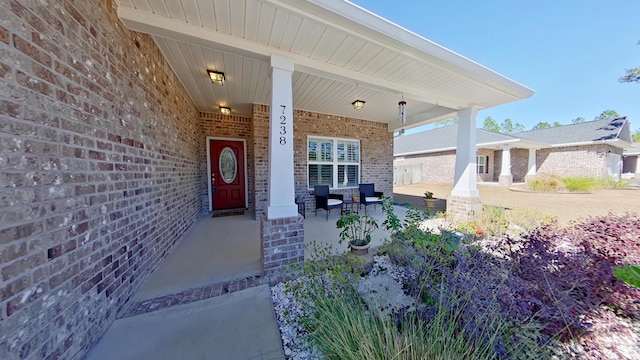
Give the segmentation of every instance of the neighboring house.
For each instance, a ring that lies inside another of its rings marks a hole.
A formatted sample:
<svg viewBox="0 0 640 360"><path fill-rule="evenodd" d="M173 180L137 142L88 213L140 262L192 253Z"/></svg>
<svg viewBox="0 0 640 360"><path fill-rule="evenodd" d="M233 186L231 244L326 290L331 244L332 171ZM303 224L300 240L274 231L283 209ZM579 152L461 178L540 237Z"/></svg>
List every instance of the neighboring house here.
<svg viewBox="0 0 640 360"><path fill-rule="evenodd" d="M635 142L631 144L631 147L627 148L623 153L623 168L622 172L624 177L629 178L640 178L640 142Z"/></svg>
<svg viewBox="0 0 640 360"><path fill-rule="evenodd" d="M477 111L532 96L532 90L345 0L148 0L0 1L0 131L0 204L0 358L80 358L123 310L134 292L202 216L210 216L210 211L237 208L253 212L261 227L262 279L278 279L287 264L303 261L304 222L294 201L300 195L313 207L313 184L329 184L334 192L348 193L360 183L374 183L377 189L391 195L393 175L393 132L455 116L461 120L457 147L468 149L455 159L459 172L449 208L466 215L480 204L475 177L466 175L473 162L475 126ZM398 118L399 101L406 101L404 122Z"/></svg>
<svg viewBox="0 0 640 360"><path fill-rule="evenodd" d="M510 134L503 134L477 129L476 175L479 182L500 182L506 185L524 180L526 176L544 173L562 176L581 176L590 177L611 176L619 178L622 172L622 154L627 149L632 149L630 125L626 117L602 120ZM406 136L397 136L394 141L394 185L424 182L453 182L456 148L457 124Z"/></svg>

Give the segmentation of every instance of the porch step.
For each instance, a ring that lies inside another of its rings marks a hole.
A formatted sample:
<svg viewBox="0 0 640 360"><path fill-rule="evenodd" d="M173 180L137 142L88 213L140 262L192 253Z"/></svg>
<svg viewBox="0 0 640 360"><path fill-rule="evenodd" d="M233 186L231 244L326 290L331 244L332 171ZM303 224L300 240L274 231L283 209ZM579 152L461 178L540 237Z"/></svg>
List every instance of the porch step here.
<svg viewBox="0 0 640 360"><path fill-rule="evenodd" d="M212 217L235 216L233 215L244 215L244 208L233 208L231 209L227 209L213 210L212 215Z"/></svg>
<svg viewBox="0 0 640 360"><path fill-rule="evenodd" d="M270 284L274 281L268 277L263 277L260 275L254 275L237 279L224 281L180 291L176 293L171 293L140 301L135 301L125 306L124 311L116 317L123 318L134 316L159 310L178 305L182 305L219 296L266 284Z"/></svg>

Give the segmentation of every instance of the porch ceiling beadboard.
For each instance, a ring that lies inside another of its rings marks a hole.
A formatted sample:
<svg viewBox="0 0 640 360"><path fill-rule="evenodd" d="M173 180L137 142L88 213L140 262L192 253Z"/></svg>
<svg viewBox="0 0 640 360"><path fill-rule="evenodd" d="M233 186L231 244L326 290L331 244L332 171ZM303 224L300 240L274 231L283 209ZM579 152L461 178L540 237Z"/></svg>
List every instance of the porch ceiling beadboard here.
<svg viewBox="0 0 640 360"><path fill-rule="evenodd" d="M297 65L293 80L294 108L308 111L361 118L388 123L391 131L399 128L397 103L404 97L407 102L407 128L435 121L454 115L457 110L473 106L483 109L529 97L533 94L532 90L347 1L334 0L117 0L119 17L130 29L151 35L201 111L218 111L219 106L229 106L235 115L249 116L252 103L268 104L270 100L270 78L269 55L274 54L290 58ZM227 77L224 86L213 85L207 76L207 69L223 71ZM353 109L351 102L356 99L366 100L366 106L360 110Z"/></svg>

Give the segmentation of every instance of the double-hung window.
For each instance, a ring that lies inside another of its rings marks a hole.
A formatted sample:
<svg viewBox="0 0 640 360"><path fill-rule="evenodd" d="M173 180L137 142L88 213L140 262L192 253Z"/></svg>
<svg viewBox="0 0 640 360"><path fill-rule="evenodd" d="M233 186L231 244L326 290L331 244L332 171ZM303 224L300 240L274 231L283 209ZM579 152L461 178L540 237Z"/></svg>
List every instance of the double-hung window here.
<svg viewBox="0 0 640 360"><path fill-rule="evenodd" d="M488 173L488 156L476 156L476 165L477 173L480 174L484 174Z"/></svg>
<svg viewBox="0 0 640 360"><path fill-rule="evenodd" d="M357 187L359 183L360 173L360 144L358 140L337 138L319 137L308 137L308 183L310 189L317 185L327 185L332 188L340 188Z"/></svg>

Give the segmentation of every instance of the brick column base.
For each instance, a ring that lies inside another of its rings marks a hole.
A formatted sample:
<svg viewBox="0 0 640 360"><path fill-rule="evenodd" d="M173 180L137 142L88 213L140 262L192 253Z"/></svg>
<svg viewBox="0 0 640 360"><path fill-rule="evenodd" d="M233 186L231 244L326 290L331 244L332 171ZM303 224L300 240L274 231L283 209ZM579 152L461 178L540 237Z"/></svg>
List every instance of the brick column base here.
<svg viewBox="0 0 640 360"><path fill-rule="evenodd" d="M513 175L499 175L499 179L498 181L501 186L511 186L513 182Z"/></svg>
<svg viewBox="0 0 640 360"><path fill-rule="evenodd" d="M447 214L453 222L462 222L480 218L482 210L482 203L480 197L472 197L450 196L447 200Z"/></svg>
<svg viewBox="0 0 640 360"><path fill-rule="evenodd" d="M299 215L295 217L273 219L269 219L263 214L261 222L262 253L261 258L263 266L263 276L268 277L269 283L274 284L284 279L286 274L287 265L304 262L304 218Z"/></svg>

